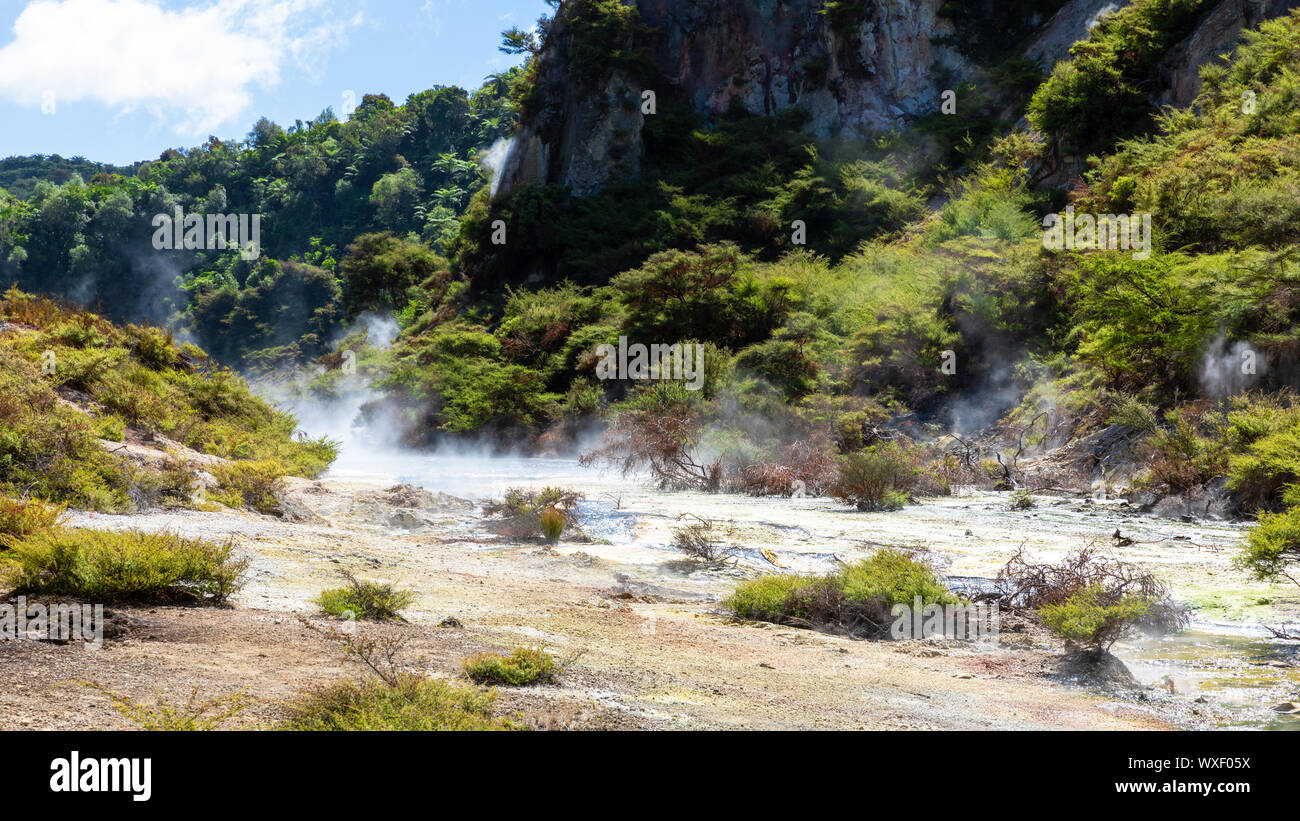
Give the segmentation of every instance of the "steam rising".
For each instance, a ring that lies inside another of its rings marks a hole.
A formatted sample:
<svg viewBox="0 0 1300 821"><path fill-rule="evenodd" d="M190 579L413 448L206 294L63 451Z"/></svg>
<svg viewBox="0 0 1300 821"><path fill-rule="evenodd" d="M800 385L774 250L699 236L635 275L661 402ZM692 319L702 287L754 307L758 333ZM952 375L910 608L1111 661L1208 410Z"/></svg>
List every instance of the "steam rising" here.
<svg viewBox="0 0 1300 821"><path fill-rule="evenodd" d="M1207 397L1219 400L1242 393L1252 387L1266 368L1265 360L1254 347L1245 342L1237 341L1229 345L1225 335L1220 334L1207 352L1201 363L1198 376L1201 388Z"/></svg>
<svg viewBox="0 0 1300 821"><path fill-rule="evenodd" d="M1016 406L1025 393L1025 386L1010 366L999 365L983 378L979 387L972 392L962 394L952 400L948 407L952 432L963 437L980 433L995 425L1003 415Z"/></svg>
<svg viewBox="0 0 1300 821"><path fill-rule="evenodd" d="M502 172L511 149L513 138L504 138L496 141L491 148L479 155L479 162L481 167L490 173L491 177L490 191L493 196L497 194L502 176Z"/></svg>
<svg viewBox="0 0 1300 821"><path fill-rule="evenodd" d="M387 458L383 455L397 451L400 436L397 426L366 418L362 413L366 405L381 398L381 394L362 371L345 372L338 377L331 395L326 396L312 386L312 379L323 374L323 370L273 374L270 378L249 379L258 393L294 414L302 431L312 438L325 437L340 443L340 457L334 466L370 473L382 472L381 465ZM383 350L389 348L401 329L392 317L373 313L364 313L330 343L331 352L337 353L346 341L364 333L366 346Z"/></svg>

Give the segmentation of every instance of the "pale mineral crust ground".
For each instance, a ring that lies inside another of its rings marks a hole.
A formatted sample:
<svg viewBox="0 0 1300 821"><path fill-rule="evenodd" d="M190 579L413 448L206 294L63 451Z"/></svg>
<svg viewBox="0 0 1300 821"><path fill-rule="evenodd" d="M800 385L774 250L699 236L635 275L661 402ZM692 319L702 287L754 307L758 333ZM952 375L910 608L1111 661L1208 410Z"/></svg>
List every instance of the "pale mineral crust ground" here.
<svg viewBox="0 0 1300 821"><path fill-rule="evenodd" d="M1229 574L1231 527L1196 527L1196 540L1172 538L1181 523L1137 518L1116 507L1097 513L1078 500L1015 517L990 508L991 493L959 497L876 517L849 512L826 500L777 500L623 491L619 513L636 514L631 544L563 543L555 548L500 543L484 526L478 506L444 495L404 490L386 493L389 482L294 481L291 495L318 518L299 524L247 513L171 511L120 517L73 514L72 525L173 531L211 539L232 538L251 563L248 583L230 608L114 607L129 627L100 651L30 642L0 642L0 730L129 728L103 694L75 683L87 680L146 702L159 695L173 702L245 691L257 701L229 727L269 726L283 716L283 703L304 688L358 675L333 644L297 621L299 613L326 627L308 601L321 590L341 584L340 570L415 590L407 624L361 627L409 636L408 665L435 676L457 676L462 658L475 652L538 645L572 661L560 685L501 691L500 708L537 727L619 729L1157 729L1196 723L1171 699L1124 696L1064 685L1052 675L1058 655L1048 640L1026 632L1005 632L997 648L955 642L861 641L788 627L734 623L718 613L717 603L742 578L761 571L751 563L723 572L678 570L670 553L637 546L664 544L678 513L707 507L708 515L728 520L746 545L774 549L778 560L798 569L826 552L851 557L881 542L931 550L950 575L986 576L1022 543L1051 555L1092 532L1098 539L1119 524L1138 539L1136 558L1167 572L1176 588L1196 588L1207 572ZM1232 575L1225 585L1253 596L1251 583ZM450 616L462 627L439 627Z"/></svg>

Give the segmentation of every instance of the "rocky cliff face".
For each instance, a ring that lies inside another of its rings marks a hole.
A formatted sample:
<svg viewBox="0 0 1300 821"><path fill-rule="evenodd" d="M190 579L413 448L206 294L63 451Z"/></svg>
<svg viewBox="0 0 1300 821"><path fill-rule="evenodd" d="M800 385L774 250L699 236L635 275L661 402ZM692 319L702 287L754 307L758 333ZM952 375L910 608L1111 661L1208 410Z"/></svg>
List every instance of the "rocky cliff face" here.
<svg viewBox="0 0 1300 821"><path fill-rule="evenodd" d="M655 29L654 60L661 87L649 87L659 98L684 97L697 111L714 115L771 115L797 106L811 115L807 128L818 137L886 130L936 110L942 90L970 74L971 68L956 50L938 42L957 33L938 13L943 0L869 0L838 16L817 13L826 5L818 0L624 0L637 6L642 21ZM503 172L502 189L530 182L561 182L584 194L616 176L637 173L640 157L643 86L617 71L600 90L579 90L564 76L568 38L562 6L550 47L542 58L538 81L546 107L522 127Z"/></svg>
<svg viewBox="0 0 1300 821"><path fill-rule="evenodd" d="M942 0L878 0L862 4L866 13L836 17L817 13L825 5L818 0L761 0L745 4L726 0L645 0L639 3L643 20L665 33L660 69L667 80L685 91L697 110L719 115L742 109L750 115L769 115L797 105L813 115L808 128L826 138L846 129L858 132L891 128L908 117L932 112L939 103L935 75L945 70L963 74L967 67L955 50L937 45L936 40L955 32L937 13Z"/></svg>
<svg viewBox="0 0 1300 821"><path fill-rule="evenodd" d="M1300 0L1223 0L1205 15L1197 29L1167 55L1160 68L1161 90L1152 101L1159 105L1184 106L1192 102L1201 89L1199 67L1231 49L1244 29L1252 28L1264 21L1284 14L1300 5Z"/></svg>
<svg viewBox="0 0 1300 821"><path fill-rule="evenodd" d="M653 90L659 100L685 99L695 111L715 116L770 115L797 107L808 113L807 130L819 138L866 134L902 127L939 109L942 93L966 82L987 83L982 69L959 46L974 33L962 27L974 25L969 9L960 25L945 17L945 0L868 0L836 4L832 14L823 0L624 0L654 32L649 48L655 80L615 68L595 87L584 87L567 74L572 36L563 4L538 68L538 110L526 116L501 172L499 191L531 183L559 183L583 195L613 180L636 176L643 154L642 91ZM1199 87L1197 66L1230 47L1243 29L1300 4L1300 0L1223 0L1167 59L1155 103L1188 103ZM1055 14L1026 13L1023 56L1049 68L1103 16L1127 4L1122 0L1071 0L1046 6Z"/></svg>

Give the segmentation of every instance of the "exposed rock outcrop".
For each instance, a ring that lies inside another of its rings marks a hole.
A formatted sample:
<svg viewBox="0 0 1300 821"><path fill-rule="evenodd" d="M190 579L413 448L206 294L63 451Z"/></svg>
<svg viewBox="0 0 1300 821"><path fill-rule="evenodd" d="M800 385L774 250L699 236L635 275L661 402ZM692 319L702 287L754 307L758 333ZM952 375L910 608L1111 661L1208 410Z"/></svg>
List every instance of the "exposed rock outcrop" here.
<svg viewBox="0 0 1300 821"><path fill-rule="evenodd" d="M1029 44L1024 53L1026 58L1034 61L1045 70L1050 69L1056 61L1063 58L1074 43L1084 38L1095 25L1107 16L1114 13L1127 4L1127 0L1072 0L1047 22Z"/></svg>
<svg viewBox="0 0 1300 821"><path fill-rule="evenodd" d="M1185 106L1192 102L1201 89L1200 67L1232 49L1244 30L1257 26L1264 21L1284 14L1300 5L1300 0L1223 0L1206 14L1194 32L1185 39L1167 55L1160 68L1161 92L1154 96L1153 102L1159 105Z"/></svg>
<svg viewBox="0 0 1300 821"><path fill-rule="evenodd" d="M642 21L656 31L653 58L664 88L650 88L660 99L683 98L697 111L713 115L771 115L797 107L808 113L807 130L821 138L889 130L937 110L942 92L971 75L974 69L954 48L940 43L958 34L938 13L943 0L869 0L858 20L824 15L822 0L763 0L746 4L725 0L635 0ZM613 72L601 89L582 89L566 72L570 39L563 5L556 20L551 44L541 58L538 79L542 109L523 124L502 172L501 191L532 182L562 183L583 194L639 170L644 119L641 107L643 88L621 72Z"/></svg>
<svg viewBox="0 0 1300 821"><path fill-rule="evenodd" d="M838 4L832 14L823 0L622 0L647 28L621 45L641 47L653 69L640 76L613 61L599 81L569 76L576 3L561 4L538 65L536 92L503 166L497 189L504 192L531 183L561 184L582 195L617 179L631 179L640 173L644 152L643 92L654 91L657 100L685 102L696 112L716 117L773 115L796 108L807 114L804 129L820 139L866 135L903 127L939 109L944 92L971 81L987 91L992 83L961 46L979 35L987 42L991 23L973 9L964 10L960 26L944 17L945 0L872 0ZM1159 70L1152 103L1187 105L1199 90L1199 67L1232 47L1244 30L1300 4L1300 0L1224 0L1206 11L1193 32L1168 53ZM1003 8L1025 24L1004 54L1019 54L1047 70L1104 17L1128 5L1127 0L1070 0L1042 11L1027 3L1024 14ZM1062 185L1082 166L1082 158L1068 158L1050 179Z"/></svg>

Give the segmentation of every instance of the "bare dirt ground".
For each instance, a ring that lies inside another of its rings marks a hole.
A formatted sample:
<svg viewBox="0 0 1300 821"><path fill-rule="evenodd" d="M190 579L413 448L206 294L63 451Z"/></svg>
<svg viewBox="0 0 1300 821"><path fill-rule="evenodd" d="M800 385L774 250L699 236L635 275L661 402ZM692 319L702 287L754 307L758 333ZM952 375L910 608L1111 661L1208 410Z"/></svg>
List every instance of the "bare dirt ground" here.
<svg viewBox="0 0 1300 821"><path fill-rule="evenodd" d="M319 518L299 524L246 513L158 512L125 517L72 515L73 525L176 531L188 536L232 539L251 563L248 584L230 608L115 608L130 626L100 650L31 642L0 642L0 729L129 729L105 695L75 682L92 681L135 699L184 702L196 691L203 700L244 691L256 701L227 727L271 727L284 715L283 704L305 688L361 674L342 660L338 646L300 624L297 613L327 627L308 602L323 589L340 585L340 570L414 589L418 596L405 624L359 628L406 634L408 666L434 676L456 676L462 659L475 652L539 644L561 657L575 657L559 686L501 690L499 706L504 714L523 716L532 727L563 729L1158 729L1172 726L1154 705L1066 687L1052 678L1056 654L1023 634L1004 634L1000 647L936 642L866 642L774 625L739 625L716 614L716 603L736 582L725 574L691 573L651 583L626 573L627 567L573 545L552 548L499 544L487 534L475 506L438 494L414 500L360 482L296 482L292 496ZM450 616L461 627L439 627Z"/></svg>

